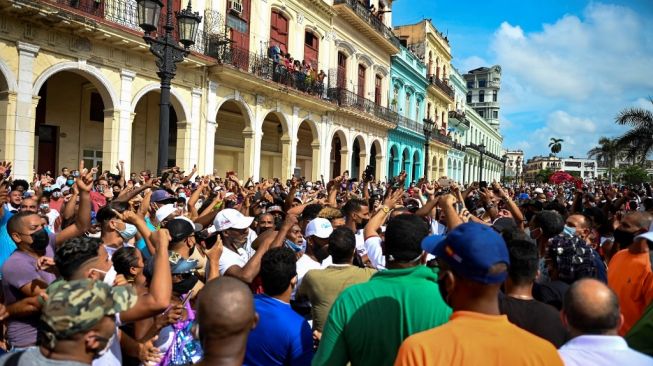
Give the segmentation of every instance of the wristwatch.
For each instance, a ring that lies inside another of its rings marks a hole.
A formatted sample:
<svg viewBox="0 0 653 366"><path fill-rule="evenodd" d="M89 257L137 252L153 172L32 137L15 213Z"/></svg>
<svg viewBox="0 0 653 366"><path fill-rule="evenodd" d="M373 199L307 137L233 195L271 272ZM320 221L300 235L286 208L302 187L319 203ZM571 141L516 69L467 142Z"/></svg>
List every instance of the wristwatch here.
<svg viewBox="0 0 653 366"><path fill-rule="evenodd" d="M388 206L383 205L381 208L384 213L388 214L390 212L390 208L386 207Z"/></svg>

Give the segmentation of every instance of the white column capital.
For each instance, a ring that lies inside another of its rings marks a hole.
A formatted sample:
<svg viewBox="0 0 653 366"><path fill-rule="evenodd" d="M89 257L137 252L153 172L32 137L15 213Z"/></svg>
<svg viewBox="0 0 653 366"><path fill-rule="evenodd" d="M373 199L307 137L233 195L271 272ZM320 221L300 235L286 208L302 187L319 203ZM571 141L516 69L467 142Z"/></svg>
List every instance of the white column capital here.
<svg viewBox="0 0 653 366"><path fill-rule="evenodd" d="M17 44L17 48L20 54L26 53L30 54L34 56L39 52L40 48L40 46L21 41L17 41L16 44Z"/></svg>
<svg viewBox="0 0 653 366"><path fill-rule="evenodd" d="M136 72L126 69L121 69L120 71L121 79L125 81L133 81L136 75Z"/></svg>

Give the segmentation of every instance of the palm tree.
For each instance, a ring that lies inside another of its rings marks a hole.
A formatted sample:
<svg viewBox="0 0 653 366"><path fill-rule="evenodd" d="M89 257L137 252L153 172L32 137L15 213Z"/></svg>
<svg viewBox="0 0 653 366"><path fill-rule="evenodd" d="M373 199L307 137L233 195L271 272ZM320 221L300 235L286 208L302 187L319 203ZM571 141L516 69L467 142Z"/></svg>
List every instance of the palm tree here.
<svg viewBox="0 0 653 366"><path fill-rule="evenodd" d="M636 159L643 164L650 153L653 152L653 111L637 107L635 108L628 108L621 111L616 119L616 124L631 126L632 128L623 135L619 137L617 143L623 149L628 159ZM653 98L649 98L649 99L653 105Z"/></svg>
<svg viewBox="0 0 653 366"><path fill-rule="evenodd" d="M561 139L557 139L552 137L550 140L549 147L554 155L560 152L562 148L562 144L561 143L565 140Z"/></svg>
<svg viewBox="0 0 653 366"><path fill-rule="evenodd" d="M611 185L613 181L613 170L616 160L622 156L622 152L621 148L618 144L617 139L612 139L605 137L601 137L598 142L599 146L595 147L588 151L588 158L595 158L599 161L607 162L608 166L608 171L609 181Z"/></svg>

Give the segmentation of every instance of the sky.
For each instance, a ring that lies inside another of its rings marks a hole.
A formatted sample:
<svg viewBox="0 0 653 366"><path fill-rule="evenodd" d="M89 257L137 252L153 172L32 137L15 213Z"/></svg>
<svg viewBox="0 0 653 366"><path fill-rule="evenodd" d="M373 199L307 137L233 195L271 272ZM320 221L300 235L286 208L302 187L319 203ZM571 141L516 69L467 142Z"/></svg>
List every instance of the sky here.
<svg viewBox="0 0 653 366"><path fill-rule="evenodd" d="M616 115L627 107L640 107L653 110L653 104L648 99L653 96L653 13L653 0L607 1L555 0L490 0L482 1L396 0L393 4L393 25L417 23L425 18L431 19L436 28L448 36L453 58L452 63L461 74L478 67L499 64L502 68L502 82L499 94L501 128L505 149L524 151L526 158L549 153L548 143L551 137L564 139L560 156L585 157L601 136L616 137L628 129L614 123Z"/></svg>

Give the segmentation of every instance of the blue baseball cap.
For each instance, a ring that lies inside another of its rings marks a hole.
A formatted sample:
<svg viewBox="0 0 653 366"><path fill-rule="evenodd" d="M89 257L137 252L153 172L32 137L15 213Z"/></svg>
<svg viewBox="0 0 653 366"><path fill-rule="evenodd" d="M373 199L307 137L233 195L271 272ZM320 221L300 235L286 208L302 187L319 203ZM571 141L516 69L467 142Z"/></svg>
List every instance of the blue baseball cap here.
<svg viewBox="0 0 653 366"><path fill-rule="evenodd" d="M507 247L501 235L489 226L477 223L466 223L458 226L447 234L445 238L434 245L430 253L446 262L454 273L464 278L486 284L495 284L504 282L508 274L507 267L497 269L495 265L501 263L510 264ZM423 243L423 247L428 243Z"/></svg>

